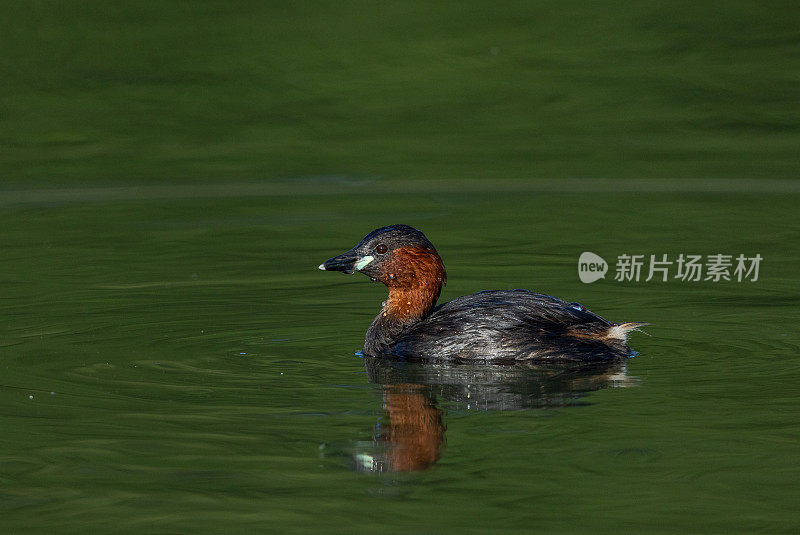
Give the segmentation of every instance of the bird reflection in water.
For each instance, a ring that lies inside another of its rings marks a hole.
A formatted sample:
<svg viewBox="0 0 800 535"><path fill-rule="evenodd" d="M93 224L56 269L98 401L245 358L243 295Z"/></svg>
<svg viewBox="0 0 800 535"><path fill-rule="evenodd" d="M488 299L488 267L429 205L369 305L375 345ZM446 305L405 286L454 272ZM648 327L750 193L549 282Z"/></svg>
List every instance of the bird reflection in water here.
<svg viewBox="0 0 800 535"><path fill-rule="evenodd" d="M576 405L586 393L609 387L635 386L636 379L627 375L626 362L618 359L588 364L554 365L468 363L464 364L402 361L364 356L369 381L382 386L382 415L372 442L361 443L354 457L357 470L371 472L401 472L420 471L432 468L440 457L445 440L445 425L439 403L445 402L449 411L508 411L532 408L550 408Z"/></svg>
<svg viewBox="0 0 800 535"><path fill-rule="evenodd" d="M357 469L378 472L403 472L424 470L430 468L439 458L445 435L442 412L435 404L435 397L429 393L423 385L402 384L384 385L383 392L383 416L373 443L356 454Z"/></svg>

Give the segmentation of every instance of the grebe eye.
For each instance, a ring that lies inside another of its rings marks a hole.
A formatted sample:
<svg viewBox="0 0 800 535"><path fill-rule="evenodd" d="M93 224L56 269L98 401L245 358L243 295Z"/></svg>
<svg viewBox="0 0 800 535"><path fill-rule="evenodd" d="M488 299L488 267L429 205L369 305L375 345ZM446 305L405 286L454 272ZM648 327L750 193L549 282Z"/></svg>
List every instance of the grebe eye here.
<svg viewBox="0 0 800 535"><path fill-rule="evenodd" d="M381 243L376 247L375 252L378 254L384 254L387 252L388 248L385 244Z"/></svg>

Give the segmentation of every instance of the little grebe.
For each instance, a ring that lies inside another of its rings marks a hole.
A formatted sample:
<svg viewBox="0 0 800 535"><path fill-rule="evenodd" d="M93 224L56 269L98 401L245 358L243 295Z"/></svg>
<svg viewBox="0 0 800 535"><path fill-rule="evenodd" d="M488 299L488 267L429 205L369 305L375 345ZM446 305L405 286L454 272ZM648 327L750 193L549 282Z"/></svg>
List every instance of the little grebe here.
<svg viewBox="0 0 800 535"><path fill-rule="evenodd" d="M318 269L351 273L358 271L387 286L390 295L367 331L363 350L367 355L439 360L502 360L518 361L559 360L602 360L631 356L632 352L626 345L627 334L644 323L612 323L576 304L526 290L486 291L460 297L435 307L446 278L444 265L435 248L421 231L406 225L392 225L373 230L351 250L325 261Z"/></svg>

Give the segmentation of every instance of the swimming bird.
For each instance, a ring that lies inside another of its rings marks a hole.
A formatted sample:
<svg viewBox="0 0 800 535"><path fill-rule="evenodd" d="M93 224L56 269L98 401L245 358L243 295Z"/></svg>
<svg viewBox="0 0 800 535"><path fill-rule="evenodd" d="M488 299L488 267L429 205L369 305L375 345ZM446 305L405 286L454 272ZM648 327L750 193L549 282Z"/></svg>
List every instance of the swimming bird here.
<svg viewBox="0 0 800 535"><path fill-rule="evenodd" d="M447 280L444 264L435 247L421 231L407 225L398 224L379 228L369 233L353 248L322 263L318 269L352 274L358 272L384 284L389 290L388 297L366 333L363 351L366 355L440 361L592 361L630 357L633 353L626 344L628 333L645 324L640 322L613 323L589 311L580 304L525 290L485 291L459 297L436 307L436 303Z"/></svg>

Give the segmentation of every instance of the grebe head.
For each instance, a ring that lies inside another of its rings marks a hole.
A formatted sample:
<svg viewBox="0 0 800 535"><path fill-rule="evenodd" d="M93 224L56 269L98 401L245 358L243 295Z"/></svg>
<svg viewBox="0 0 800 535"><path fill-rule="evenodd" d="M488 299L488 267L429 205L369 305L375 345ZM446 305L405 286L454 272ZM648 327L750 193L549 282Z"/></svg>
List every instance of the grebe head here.
<svg viewBox="0 0 800 535"><path fill-rule="evenodd" d="M391 291L387 305L396 315L406 317L418 317L425 314L433 307L442 287L446 282L446 273L441 259L433 245L421 231L407 225L391 225L374 230L366 236L352 249L328 260L319 266L320 270L339 271L349 274L360 272L375 280L383 282Z"/></svg>
<svg viewBox="0 0 800 535"><path fill-rule="evenodd" d="M339 271L349 274L360 272L374 279L383 281L386 277L389 281L394 280L396 276L389 279L392 271L399 271L413 266L398 266L398 260L405 259L404 255L411 251L419 254L438 255L435 248L422 232L407 225L391 225L374 230L366 236L352 249L328 260L319 266L320 270Z"/></svg>

